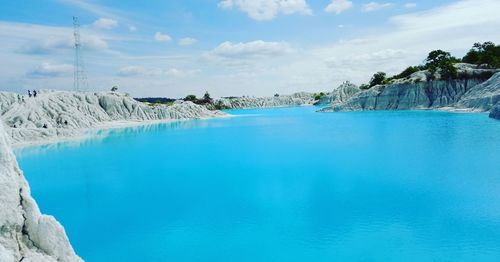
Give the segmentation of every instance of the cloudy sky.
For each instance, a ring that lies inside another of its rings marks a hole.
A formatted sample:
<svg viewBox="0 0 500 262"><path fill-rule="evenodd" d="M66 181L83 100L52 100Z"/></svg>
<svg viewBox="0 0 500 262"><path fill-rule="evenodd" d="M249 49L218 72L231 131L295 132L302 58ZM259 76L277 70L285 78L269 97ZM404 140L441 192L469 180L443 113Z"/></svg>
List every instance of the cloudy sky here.
<svg viewBox="0 0 500 262"><path fill-rule="evenodd" d="M120 90L136 96L157 96L180 97L190 94L202 95L207 90L214 96L247 95L259 96L300 91L329 91L347 79L359 85L367 81L375 71L384 71L390 74L397 73L409 65L420 64L431 49L443 49L461 57L475 42L492 41L500 43L500 0L394 0L390 1L332 0L153 0L146 1L124 0L0 0L0 90L23 92L28 89L73 89L73 39L72 16L79 16L84 58L90 90L108 90L116 84Z"/></svg>

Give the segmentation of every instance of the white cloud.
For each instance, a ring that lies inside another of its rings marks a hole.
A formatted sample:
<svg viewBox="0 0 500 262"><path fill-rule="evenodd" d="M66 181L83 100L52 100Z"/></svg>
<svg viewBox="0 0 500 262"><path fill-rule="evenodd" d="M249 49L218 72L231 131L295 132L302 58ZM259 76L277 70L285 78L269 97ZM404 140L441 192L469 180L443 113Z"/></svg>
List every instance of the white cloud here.
<svg viewBox="0 0 500 262"><path fill-rule="evenodd" d="M163 69L156 67L131 66L126 66L119 69L116 75L123 77L142 77L146 76L151 77L157 77L166 76L176 78L181 78L193 75L199 71L197 70L185 70L174 68L167 69Z"/></svg>
<svg viewBox="0 0 500 262"><path fill-rule="evenodd" d="M128 77L132 76L143 75L147 74L147 70L144 67L140 66L127 66L119 69L119 70L117 73L118 76Z"/></svg>
<svg viewBox="0 0 500 262"><path fill-rule="evenodd" d="M137 30L136 26L131 25L131 26L128 27L128 29L130 32L134 32L137 31Z"/></svg>
<svg viewBox="0 0 500 262"><path fill-rule="evenodd" d="M267 42L260 40L244 43L238 43L226 42L222 43L210 52L209 55L212 56L227 58L238 58L261 57L267 57L280 56L291 52L292 50L288 43L284 42Z"/></svg>
<svg viewBox="0 0 500 262"><path fill-rule="evenodd" d="M67 37L63 38L43 39L43 40L38 39L31 41L20 47L19 52L27 54L47 54L59 50L64 49L68 49L73 48L74 42L71 38Z"/></svg>
<svg viewBox="0 0 500 262"><path fill-rule="evenodd" d="M403 7L408 8L414 8L418 5L415 3L407 3L403 5L405 6Z"/></svg>
<svg viewBox="0 0 500 262"><path fill-rule="evenodd" d="M107 49L108 47L107 41L96 35L84 35L86 36L82 36L82 46L85 48L89 48L98 50ZM71 46L73 47L73 42Z"/></svg>
<svg viewBox="0 0 500 262"><path fill-rule="evenodd" d="M172 40L172 39L168 34L164 34L160 32L156 32L154 36L154 38L156 41L163 42L168 42Z"/></svg>
<svg viewBox="0 0 500 262"><path fill-rule="evenodd" d="M183 70L175 68L171 68L166 70L163 73L170 77L178 78L182 78L186 77L191 76L199 72L199 70Z"/></svg>
<svg viewBox="0 0 500 262"><path fill-rule="evenodd" d="M331 2L325 9L326 12L339 14L351 8L352 8L353 4L352 1L346 0L332 0Z"/></svg>
<svg viewBox="0 0 500 262"><path fill-rule="evenodd" d="M36 68L28 72L28 76L35 77L56 77L68 75L72 73L73 71L73 66L69 64L52 64L45 62Z"/></svg>
<svg viewBox="0 0 500 262"><path fill-rule="evenodd" d="M271 20L281 13L288 15L297 13L307 15L311 15L312 11L305 0L223 0L218 3L218 7L224 9L230 9L234 7L238 7L242 11L247 13L250 18L261 21L267 20Z"/></svg>
<svg viewBox="0 0 500 262"><path fill-rule="evenodd" d="M73 27L62 27L48 26L36 24L20 23L6 22L0 21L0 40L2 43L2 49L5 53L9 51L14 53L31 54L41 55L46 54L64 53L64 52L74 48ZM96 32L90 28L82 28L81 38L82 45L84 50L88 50L95 51L95 50L104 51L108 48L108 41L116 38L105 34L101 34Z"/></svg>
<svg viewBox="0 0 500 262"><path fill-rule="evenodd" d="M44 39L35 39L23 45L19 50L21 53L32 54L47 54L55 52L62 50L73 49L74 47L74 39L69 36L62 36L60 37L55 37ZM106 41L98 36L94 35L84 35L81 40L83 48L89 50L100 50L107 49L108 45Z"/></svg>
<svg viewBox="0 0 500 262"><path fill-rule="evenodd" d="M421 34L432 32L437 32L442 31L449 35L456 34L456 38L462 37L472 39L474 35L482 34L495 25L499 25L500 21L500 16L498 16L498 10L500 10L500 1L494 0L463 0L452 4L422 12L416 12L408 14L391 17L390 21L403 30L413 30ZM467 31L467 35L462 33ZM462 30L460 34L458 30ZM493 34L491 37L494 38Z"/></svg>
<svg viewBox="0 0 500 262"><path fill-rule="evenodd" d="M59 2L77 7L81 9L97 15L99 16L116 18L117 17L116 13L118 13L114 10L109 9L99 5L90 3L90 1L80 0L56 0Z"/></svg>
<svg viewBox="0 0 500 262"><path fill-rule="evenodd" d="M93 23L94 27L98 28L99 29L111 29L115 28L118 24L119 23L115 20L106 18L100 18Z"/></svg>
<svg viewBox="0 0 500 262"><path fill-rule="evenodd" d="M369 2L371 3L364 4L362 10L364 12L370 12L379 10L391 7L394 5L391 3L387 3Z"/></svg>
<svg viewBox="0 0 500 262"><path fill-rule="evenodd" d="M196 43L197 41L196 39L187 37L188 38L183 38L179 39L178 44L182 46L186 46L191 45Z"/></svg>
<svg viewBox="0 0 500 262"><path fill-rule="evenodd" d="M408 53L406 50L400 49L383 49L385 50L380 50L372 52L365 53L359 52L346 55L338 57L330 57L324 60L328 66L332 67L336 67L348 65L359 65L365 63L372 63L370 62L379 63L383 63L387 61L391 61L401 58Z"/></svg>
<svg viewBox="0 0 500 262"><path fill-rule="evenodd" d="M494 33L500 25L500 18L497 13L500 8L500 2L493 0L463 0L458 2L429 10L424 12L418 12L397 16L390 18L394 28L389 32L365 37L361 39L354 39L346 41L339 41L331 47L314 50L311 55L318 59L327 58L323 60L327 66L333 69L332 77L339 81L343 79L361 83L368 80L371 75L378 71L384 71L390 74L398 73L407 66L420 64L430 50L441 49L449 51L458 56L462 55L475 42L492 41L496 42L500 41L500 35Z"/></svg>

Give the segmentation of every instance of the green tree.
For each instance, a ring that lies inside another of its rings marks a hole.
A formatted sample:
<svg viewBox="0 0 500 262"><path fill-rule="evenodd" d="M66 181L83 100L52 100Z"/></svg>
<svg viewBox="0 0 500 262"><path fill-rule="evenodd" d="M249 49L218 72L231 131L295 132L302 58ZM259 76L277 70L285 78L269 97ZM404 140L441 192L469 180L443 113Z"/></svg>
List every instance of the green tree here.
<svg viewBox="0 0 500 262"><path fill-rule="evenodd" d="M374 74L371 79L369 85L370 88L376 85L379 85L383 83L386 78L386 73L384 72L378 72Z"/></svg>
<svg viewBox="0 0 500 262"><path fill-rule="evenodd" d="M457 78L457 71L455 67L454 68L454 63L458 62L459 60L451 56L451 54L442 50L434 50L429 53L426 59L426 66L429 70L430 73L434 76L438 69L441 69L440 73L442 78L447 78L445 79L453 78Z"/></svg>
<svg viewBox="0 0 500 262"><path fill-rule="evenodd" d="M471 64L480 64L480 59L481 53L478 51L474 49L470 49L466 55L462 58L463 62Z"/></svg>
<svg viewBox="0 0 500 262"><path fill-rule="evenodd" d="M197 101L197 99L195 95L187 95L184 99L185 101L189 101L193 102Z"/></svg>
<svg viewBox="0 0 500 262"><path fill-rule="evenodd" d="M485 42L483 43L475 43L468 53L463 57L463 61L467 63L475 64L480 65L487 65L494 68L500 68L500 45L496 45L492 42Z"/></svg>
<svg viewBox="0 0 500 262"><path fill-rule="evenodd" d="M212 99L209 93L207 92L209 91L205 92L204 96L203 97L204 100L207 101L212 101Z"/></svg>

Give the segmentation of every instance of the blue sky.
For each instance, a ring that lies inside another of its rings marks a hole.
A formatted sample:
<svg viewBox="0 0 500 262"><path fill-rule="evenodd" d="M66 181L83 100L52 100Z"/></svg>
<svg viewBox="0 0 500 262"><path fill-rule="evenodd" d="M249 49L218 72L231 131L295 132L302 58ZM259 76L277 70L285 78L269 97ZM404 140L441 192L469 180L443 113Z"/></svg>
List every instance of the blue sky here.
<svg viewBox="0 0 500 262"><path fill-rule="evenodd" d="M438 48L447 50L458 56L462 56L475 41L500 41L500 15L500 0L373 1L339 0L153 0L146 1L118 0L36 0L14 1L0 0L0 39L2 46L0 53L0 90L23 92L27 89L71 89L73 85L72 15L80 17L84 56L90 90L107 90L114 85L135 96L160 96L181 97L191 93L201 95L207 90L215 96L242 95L268 95L301 91L329 91L347 79L359 85L367 81L375 71L385 71L389 74L397 73L409 65L421 63L428 51Z"/></svg>

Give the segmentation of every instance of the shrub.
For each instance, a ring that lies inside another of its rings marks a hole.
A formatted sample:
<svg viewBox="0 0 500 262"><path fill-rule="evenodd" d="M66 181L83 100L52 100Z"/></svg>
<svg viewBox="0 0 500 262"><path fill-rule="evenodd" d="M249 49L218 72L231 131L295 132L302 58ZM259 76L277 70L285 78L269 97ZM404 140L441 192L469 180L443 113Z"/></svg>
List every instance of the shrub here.
<svg viewBox="0 0 500 262"><path fill-rule="evenodd" d="M323 92L321 92L318 94L315 93L314 95L314 99L316 100L320 100L321 97L325 95L325 93Z"/></svg>
<svg viewBox="0 0 500 262"><path fill-rule="evenodd" d="M217 110L231 109L229 107L225 106L221 100L219 100L214 104L214 108Z"/></svg>
<svg viewBox="0 0 500 262"><path fill-rule="evenodd" d="M409 66L399 74L393 77L395 79L407 78L408 77L412 75L412 74L417 72L421 70L422 69L418 66Z"/></svg>
<svg viewBox="0 0 500 262"><path fill-rule="evenodd" d="M195 95L187 95L184 99L185 101L189 101L193 102L197 101L197 99Z"/></svg>
<svg viewBox="0 0 500 262"><path fill-rule="evenodd" d="M378 72L374 74L370 81L369 86L370 88L376 85L383 84L384 80L386 80L386 73L384 72Z"/></svg>

